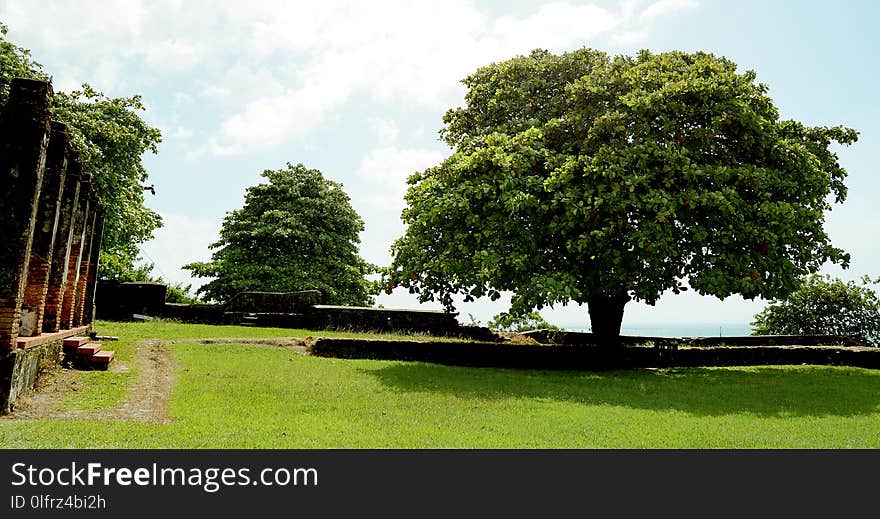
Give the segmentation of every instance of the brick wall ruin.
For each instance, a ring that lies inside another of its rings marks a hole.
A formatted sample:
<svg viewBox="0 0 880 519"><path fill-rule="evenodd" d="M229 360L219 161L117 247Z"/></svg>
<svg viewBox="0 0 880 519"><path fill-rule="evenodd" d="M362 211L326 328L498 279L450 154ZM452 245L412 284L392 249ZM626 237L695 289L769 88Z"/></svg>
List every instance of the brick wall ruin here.
<svg viewBox="0 0 880 519"><path fill-rule="evenodd" d="M46 81L18 78L11 82L8 103L0 109L0 183L4 188L4 196L0 198L0 348L0 413L9 409L11 388L21 391L21 374L25 362L31 364L39 357L41 364L57 362L57 340L65 331L91 324L98 254L102 235L104 212L90 175L82 171L81 158L71 146L65 125L51 120L52 86ZM44 341L19 339L46 336Z"/></svg>

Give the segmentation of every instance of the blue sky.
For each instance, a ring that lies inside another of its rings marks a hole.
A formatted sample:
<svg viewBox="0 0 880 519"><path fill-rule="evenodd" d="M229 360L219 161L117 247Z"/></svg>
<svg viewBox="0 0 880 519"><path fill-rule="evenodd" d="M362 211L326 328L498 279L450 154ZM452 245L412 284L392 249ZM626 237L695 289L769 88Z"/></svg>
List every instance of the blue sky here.
<svg viewBox="0 0 880 519"><path fill-rule="evenodd" d="M875 202L880 186L874 165L880 162L876 62L880 46L876 26L880 11L874 2L649 0L619 2L445 1L430 2L154 1L72 1L0 0L0 19L9 26L8 39L31 50L53 77L56 90L70 90L85 81L113 96L141 94L147 107L144 118L164 132L158 155L144 157L157 193L147 204L162 214L167 225L142 250L168 280L201 283L179 269L185 262L208 259L224 214L241 206L245 189L259 181L259 172L301 162L344 184L367 228L362 235L362 257L376 264L389 264L389 244L404 231L399 219L406 176L441 160L450 151L436 138L444 111L461 103L463 90L458 81L481 65L542 47L557 52L588 46L616 54L647 50L703 50L728 57L767 84L782 116L815 125L848 125L861 132L858 144L838 151L848 172L849 199L828 215L827 224L833 243L853 254L849 271L828 267L825 271L846 278L880 274L880 206ZM655 307L630 303L623 324L715 322L747 322L766 302L729 298L723 301L690 293L664 296ZM547 320L565 326L585 326L587 309L570 305L542 311ZM495 303L484 301L459 306L459 311L484 321L506 308L507 298ZM387 307L417 307L417 302L406 293L378 298Z"/></svg>

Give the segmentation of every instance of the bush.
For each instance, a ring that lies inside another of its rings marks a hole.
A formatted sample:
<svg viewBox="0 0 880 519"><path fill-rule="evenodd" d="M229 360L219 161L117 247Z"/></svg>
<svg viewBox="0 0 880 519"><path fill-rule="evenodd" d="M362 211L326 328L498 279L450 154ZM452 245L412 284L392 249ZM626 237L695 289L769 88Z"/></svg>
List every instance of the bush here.
<svg viewBox="0 0 880 519"><path fill-rule="evenodd" d="M880 278L872 280L867 276L863 276L861 285L853 281L846 282L826 276L815 274L804 280L800 288L783 300L772 301L769 306L755 316L752 325L754 335L826 335L856 336L875 346L880 345L880 299L875 291L870 288L871 284L880 283Z"/></svg>
<svg viewBox="0 0 880 519"><path fill-rule="evenodd" d="M510 332L521 332L539 329L560 330L560 328L545 321L537 311L534 311L522 316L518 316L507 313L496 314L488 323L489 328L495 331Z"/></svg>

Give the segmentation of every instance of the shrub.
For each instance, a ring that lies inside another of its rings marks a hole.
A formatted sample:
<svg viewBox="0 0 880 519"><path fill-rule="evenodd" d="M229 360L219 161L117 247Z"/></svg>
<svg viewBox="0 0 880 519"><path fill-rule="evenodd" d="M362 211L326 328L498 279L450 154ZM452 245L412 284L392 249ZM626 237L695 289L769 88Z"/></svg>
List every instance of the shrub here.
<svg viewBox="0 0 880 519"><path fill-rule="evenodd" d="M867 276L862 277L861 284L851 281L846 282L826 276L815 274L806 278L800 287L785 299L772 301L769 306L755 316L752 324L753 334L764 335L782 334L801 335L829 335L856 336L875 346L880 345L880 299L875 291L870 288L871 284L880 283L880 278L872 280Z"/></svg>
<svg viewBox="0 0 880 519"><path fill-rule="evenodd" d="M511 332L520 332L539 329L560 330L560 328L547 322L536 310L522 316L518 316L508 313L503 313L495 315L488 323L489 328L496 331Z"/></svg>

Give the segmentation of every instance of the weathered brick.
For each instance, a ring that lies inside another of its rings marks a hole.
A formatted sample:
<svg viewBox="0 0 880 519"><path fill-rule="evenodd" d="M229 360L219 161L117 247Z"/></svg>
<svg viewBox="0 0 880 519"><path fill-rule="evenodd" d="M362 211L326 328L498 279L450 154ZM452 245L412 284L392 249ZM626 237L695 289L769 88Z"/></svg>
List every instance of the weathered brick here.
<svg viewBox="0 0 880 519"><path fill-rule="evenodd" d="M68 269L72 242L74 236L76 216L79 210L79 198L82 166L77 153L69 147L67 169L61 203L56 238L54 245L44 312L43 331L49 333L59 331L61 327L62 305L67 286Z"/></svg>
<svg viewBox="0 0 880 519"><path fill-rule="evenodd" d="M61 328L69 328L73 327L76 299L84 241L86 237L85 233L90 212L91 175L83 172L80 184L80 198L74 226L74 233L68 263L68 273L64 296L62 301L61 322Z"/></svg>
<svg viewBox="0 0 880 519"><path fill-rule="evenodd" d="M73 327L82 325L85 296L90 266L90 257L94 240L94 234L93 232L97 214L97 203L96 198L92 196L89 207L90 209L87 218L80 256L80 265L79 274L77 279L76 292L74 303Z"/></svg>
<svg viewBox="0 0 880 519"><path fill-rule="evenodd" d="M104 219L105 213L99 200L97 206L97 212L93 232L93 244L90 255L84 304L82 324L91 324L94 319L94 302L96 290L98 265L99 265L100 252L103 236Z"/></svg>

